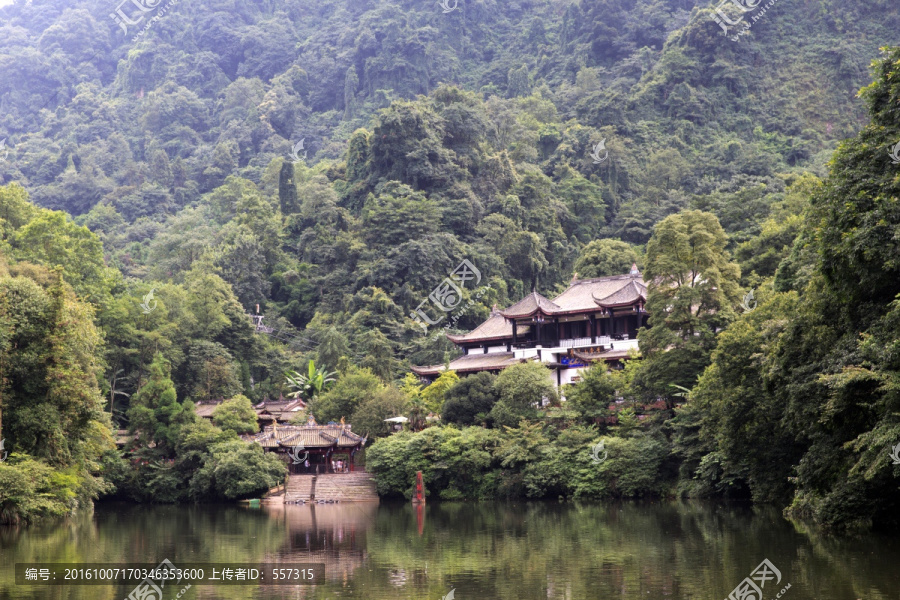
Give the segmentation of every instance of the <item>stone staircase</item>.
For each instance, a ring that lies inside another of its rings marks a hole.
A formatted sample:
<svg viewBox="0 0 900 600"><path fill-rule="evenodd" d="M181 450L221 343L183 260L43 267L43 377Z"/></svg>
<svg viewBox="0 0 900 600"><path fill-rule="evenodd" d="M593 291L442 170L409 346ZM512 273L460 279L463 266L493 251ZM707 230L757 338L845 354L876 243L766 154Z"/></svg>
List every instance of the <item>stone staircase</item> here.
<svg viewBox="0 0 900 600"><path fill-rule="evenodd" d="M365 472L356 472L341 474L303 475L292 475L288 484L284 503L308 503L312 502L321 503L369 501L378 501L374 477L370 474Z"/></svg>
<svg viewBox="0 0 900 600"><path fill-rule="evenodd" d="M284 497L284 503L308 503L313 495L315 490L315 475L306 475L292 474L289 479Z"/></svg>

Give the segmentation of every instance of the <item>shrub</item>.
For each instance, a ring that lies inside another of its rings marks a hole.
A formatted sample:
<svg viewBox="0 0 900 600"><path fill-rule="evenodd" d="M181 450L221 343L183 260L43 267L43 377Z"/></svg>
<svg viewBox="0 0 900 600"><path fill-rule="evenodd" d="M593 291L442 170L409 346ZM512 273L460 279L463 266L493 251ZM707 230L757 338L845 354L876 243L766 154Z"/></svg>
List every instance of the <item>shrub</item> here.
<svg viewBox="0 0 900 600"><path fill-rule="evenodd" d="M82 482L74 469L66 470L56 470L44 463L24 454L17 453L10 456L8 461L0 462L0 524L6 523L33 522L46 517L57 517L67 515L77 507L76 496Z"/></svg>
<svg viewBox="0 0 900 600"><path fill-rule="evenodd" d="M259 496L283 481L287 470L285 466L275 455L265 453L258 444L247 444L241 441L228 441L213 446L203 465L191 480L191 495L197 498L222 498L231 500Z"/></svg>

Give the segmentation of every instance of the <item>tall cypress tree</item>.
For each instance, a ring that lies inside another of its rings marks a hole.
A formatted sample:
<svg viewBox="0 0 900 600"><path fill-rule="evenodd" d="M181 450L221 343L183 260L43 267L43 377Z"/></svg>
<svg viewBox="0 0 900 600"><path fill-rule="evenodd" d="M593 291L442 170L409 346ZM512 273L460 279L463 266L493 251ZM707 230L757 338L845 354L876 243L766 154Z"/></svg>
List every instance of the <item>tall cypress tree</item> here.
<svg viewBox="0 0 900 600"><path fill-rule="evenodd" d="M284 216L299 212L300 208L296 186L294 180L294 164L289 161L284 161L281 168L279 180L279 196L281 211Z"/></svg>
<svg viewBox="0 0 900 600"><path fill-rule="evenodd" d="M136 434L138 443L145 446L154 443L158 452L166 457L174 456L174 449L177 442L179 429L184 425L196 420L196 416L192 405L183 405L178 402L175 387L170 377L170 365L161 353L156 353L150 367L150 380L132 397L132 405L128 413L131 433Z"/></svg>

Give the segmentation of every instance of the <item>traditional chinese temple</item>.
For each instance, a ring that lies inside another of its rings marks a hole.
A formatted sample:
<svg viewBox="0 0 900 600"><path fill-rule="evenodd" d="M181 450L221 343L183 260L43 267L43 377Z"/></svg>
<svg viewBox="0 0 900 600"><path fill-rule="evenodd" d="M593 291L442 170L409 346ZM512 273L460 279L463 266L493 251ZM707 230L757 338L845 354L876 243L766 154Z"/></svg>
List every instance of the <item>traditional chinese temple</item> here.
<svg viewBox="0 0 900 600"><path fill-rule="evenodd" d="M258 434L244 437L246 441L259 443L265 451L278 453L287 464L291 474L322 474L335 472L332 461L342 461L351 473L354 469L354 455L364 447L367 439L352 432L350 424L338 423L330 423L326 425L318 425L311 416L307 425L280 425L276 423L266 427Z"/></svg>
<svg viewBox="0 0 900 600"><path fill-rule="evenodd" d="M257 415L257 419L261 428L274 424L286 424L295 419L301 411L306 408L306 403L301 399L287 399L281 398L277 400L267 400L253 407Z"/></svg>
<svg viewBox="0 0 900 600"><path fill-rule="evenodd" d="M637 265L633 265L629 274L589 279L574 279L563 293L550 300L535 291L509 308L498 310L495 306L489 318L473 330L463 335L446 335L464 354L449 363L449 369L463 375L484 371L496 373L513 364L528 361L540 361L553 370L555 383L559 386L578 381L580 372L592 362L604 361L618 367L637 347L637 331L647 325L648 314L645 310L647 289ZM413 366L412 371L427 380L434 380L448 367L444 365Z"/></svg>
<svg viewBox="0 0 900 600"><path fill-rule="evenodd" d="M252 407L257 416L257 421L261 429L273 424L286 424L295 419L306 407L306 403L301 399L289 399L282 398L275 400L266 400ZM215 410L224 400L212 400L210 401L200 401L195 404L195 410L198 417L211 420Z"/></svg>

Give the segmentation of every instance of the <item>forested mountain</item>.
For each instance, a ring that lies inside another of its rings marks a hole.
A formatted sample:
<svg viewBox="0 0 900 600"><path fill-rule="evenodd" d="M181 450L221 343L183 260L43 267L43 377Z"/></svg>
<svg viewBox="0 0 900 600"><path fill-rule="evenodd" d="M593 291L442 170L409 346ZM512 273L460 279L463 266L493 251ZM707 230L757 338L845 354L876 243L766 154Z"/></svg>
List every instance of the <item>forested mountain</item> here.
<svg viewBox="0 0 900 600"><path fill-rule="evenodd" d="M897 7L885 1L862 4L782 2L736 44L722 36L707 4L686 1L514 2L463 2L448 14L430 2L235 2L215 5L185 0L175 3L147 2L119 7L133 26L118 25L106 2L18 2L2 10L0 133L10 150L1 176L24 185L37 205L67 211L103 238L107 261L138 281L179 281L200 261L228 281L246 310L261 303L271 322L277 314L299 328L343 322L349 300L354 314L384 291L395 317L379 326L393 354L403 358L416 350L403 333L403 317L463 256L472 259L490 279L493 292L459 324L472 327L493 302L506 303L534 287L547 291L568 280L580 248L600 236L642 245L659 219L688 207L710 210L721 218L733 246L754 236L799 171L820 174L835 142L860 128L864 112L854 93L867 81L867 64L900 24ZM596 165L590 151L604 139L610 158ZM348 341L362 355L361 330L344 327ZM292 149L302 140L304 161L291 166ZM438 352L417 359L441 360Z"/></svg>
<svg viewBox="0 0 900 600"><path fill-rule="evenodd" d="M255 402L287 392L284 372L310 361L363 379L392 408L415 386L395 387L410 365L441 363L455 350L442 336L424 336L409 314L463 258L478 266L487 289L456 325L467 330L484 320L493 304L509 305L533 289L551 295L578 273L602 276L611 255L633 257L652 271L665 247L648 243L666 217L689 215L665 227L710 227L725 263L731 255L741 268L712 331L731 327L737 285L799 295L823 277L834 293L821 302L889 304L891 268L870 278L876 298L843 288L858 255L840 252L842 239L832 228L834 252L815 264L822 220L841 218L809 208L811 199L857 193L826 166L841 139L855 136L886 109L856 93L873 79L869 66L900 29L897 3L779 0L734 41L723 35L709 2L693 0L459 0L456 6L427 1L137 0L117 5L98 0L19 0L0 10L0 141L0 214L8 278L46 306L39 321L49 328L69 301L102 338L79 368L94 373L84 410L105 410L114 424L131 426L132 398L166 414L164 428L180 426L169 400L168 383L181 403L244 396ZM750 484L761 464L733 463L726 449L694 443L704 424L690 411L668 429L688 475L700 469ZM692 388L721 347L712 334L670 363L648 360L644 373L632 373L635 394L658 399L674 383ZM161 482L166 498L203 497L213 483ZM834 339L849 339L876 326L860 307ZM673 339L659 327L641 341L648 357ZM784 441L788 472L813 441ZM258 306L275 337L256 334L246 318ZM602 395L573 394L584 412L597 417ZM714 383L711 370L702 376L696 403L719 401L703 395ZM784 481L753 496L785 502ZM9 398L38 393L17 379ZM35 439L22 437L20 448L40 458ZM195 456L180 466L185 474L206 460ZM821 491L833 481L807 472ZM868 426L835 437L846 444ZM150 292L158 309L141 311ZM715 215L722 231L714 228L702 213ZM373 423L384 407L367 407Z"/></svg>

